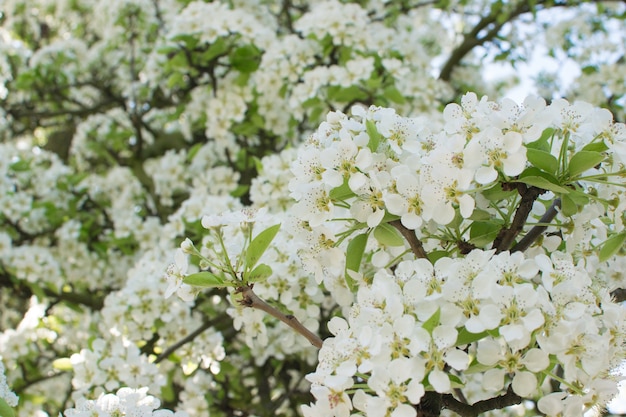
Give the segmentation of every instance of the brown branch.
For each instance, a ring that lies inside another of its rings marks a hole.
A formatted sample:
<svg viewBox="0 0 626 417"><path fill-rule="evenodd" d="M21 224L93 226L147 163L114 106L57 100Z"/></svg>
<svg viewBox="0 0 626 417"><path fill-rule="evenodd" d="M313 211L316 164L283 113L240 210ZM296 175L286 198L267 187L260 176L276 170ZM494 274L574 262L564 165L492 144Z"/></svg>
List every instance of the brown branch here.
<svg viewBox="0 0 626 417"><path fill-rule="evenodd" d="M557 209L561 204L561 200L558 198L553 201L553 203L539 221L540 225L535 226L510 250L513 252L520 251L524 251L530 247L536 240L547 228L546 224L551 222L554 218L558 212Z"/></svg>
<svg viewBox="0 0 626 417"><path fill-rule="evenodd" d="M529 187L522 183L517 183L515 184L508 184L517 188L518 192L522 197L510 227L501 229L493 244L492 248L498 253L509 250L516 237L522 230L532 209L534 203L538 196L547 191L533 186Z"/></svg>
<svg viewBox="0 0 626 417"><path fill-rule="evenodd" d="M464 57L476 47L491 41L497 37L500 31L506 24L511 22L521 15L532 11L531 2L520 2L515 8L508 13L505 18L500 18L499 14L501 9L494 10L490 13L482 18L470 32L465 33L462 41L451 54L439 74L439 79L445 81L449 81L455 68L459 65ZM565 0L540 0L535 3L536 11L541 11L556 7L568 7L581 5L579 2L569 2ZM479 37L479 34L484 31L491 27L484 36ZM601 0L593 0L592 3L598 2Z"/></svg>
<svg viewBox="0 0 626 417"><path fill-rule="evenodd" d="M505 19L498 20L498 12L501 10L497 10L482 18L471 31L465 34L462 42L452 53L440 72L439 79L446 81L450 80L453 71L460 63L463 58L473 49L495 38L504 25L523 13L530 11L529 5L525 2L521 2ZM494 26L483 36L479 37L480 32L492 25Z"/></svg>
<svg viewBox="0 0 626 417"><path fill-rule="evenodd" d="M517 404L521 403L522 399L520 396L514 393L509 385L507 392L503 395L485 400L479 401L471 405L460 402L450 394L446 394L442 396L443 407L455 412L463 417L475 417L482 413L493 410L500 409Z"/></svg>
<svg viewBox="0 0 626 417"><path fill-rule="evenodd" d="M621 302L626 301L626 289L622 288L618 288L610 292L610 294L613 299L616 303L620 303Z"/></svg>
<svg viewBox="0 0 626 417"><path fill-rule="evenodd" d="M410 246L413 253L419 258L423 258L428 259L427 254L423 247L422 243L417 237L414 231L407 228L402 224L400 220L392 220L389 224L396 228L402 235L406 239Z"/></svg>
<svg viewBox="0 0 626 417"><path fill-rule="evenodd" d="M313 333L301 324L295 316L284 314L261 299L254 293L252 285L247 285L249 286L238 287L237 292L242 294L243 298L239 303L244 306L258 309L267 313L285 323L308 340L314 346L318 349L322 347L323 342L321 338Z"/></svg>
<svg viewBox="0 0 626 417"><path fill-rule="evenodd" d="M195 330L166 349L155 359L155 363L159 363L165 359L171 354L184 345L194 340L195 338L215 324L213 320L208 320Z"/></svg>

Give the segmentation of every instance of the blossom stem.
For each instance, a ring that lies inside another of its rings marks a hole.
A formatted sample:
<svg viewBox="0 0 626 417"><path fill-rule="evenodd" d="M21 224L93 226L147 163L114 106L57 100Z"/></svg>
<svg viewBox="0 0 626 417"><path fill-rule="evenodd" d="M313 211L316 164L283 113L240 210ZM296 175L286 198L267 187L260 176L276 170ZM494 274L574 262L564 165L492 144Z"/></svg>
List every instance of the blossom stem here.
<svg viewBox="0 0 626 417"><path fill-rule="evenodd" d="M396 228L408 242L414 254L419 258L428 258L427 254L423 247L422 243L417 237L414 231L407 228L402 224L400 220L394 220L388 223Z"/></svg>
<svg viewBox="0 0 626 417"><path fill-rule="evenodd" d="M252 285L238 287L236 291L242 294L243 298L240 302L244 306L258 309L267 313L285 323L308 340L314 346L318 349L322 347L323 342L320 337L313 333L300 323L296 317L292 315L286 315L260 298L254 293Z"/></svg>

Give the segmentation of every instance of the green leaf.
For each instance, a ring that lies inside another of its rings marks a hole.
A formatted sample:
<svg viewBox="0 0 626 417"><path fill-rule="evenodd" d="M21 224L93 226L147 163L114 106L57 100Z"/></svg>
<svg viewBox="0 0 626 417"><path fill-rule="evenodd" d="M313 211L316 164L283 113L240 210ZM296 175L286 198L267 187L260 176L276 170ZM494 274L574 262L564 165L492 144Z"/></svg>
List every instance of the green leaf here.
<svg viewBox="0 0 626 417"><path fill-rule="evenodd" d="M329 192L329 197L334 201L344 201L355 196L354 192L350 188L346 179L341 186L336 187Z"/></svg>
<svg viewBox="0 0 626 417"><path fill-rule="evenodd" d="M422 327L426 330L432 335L432 333L435 327L439 324L440 320L441 310L439 307L434 314L425 322L423 323Z"/></svg>
<svg viewBox="0 0 626 417"><path fill-rule="evenodd" d="M276 235L281 226L280 223L266 229L257 235L251 242L246 251L245 258L245 267L247 271L253 268L266 250Z"/></svg>
<svg viewBox="0 0 626 417"><path fill-rule="evenodd" d="M429 261L433 264L435 264L437 260L438 260L444 257L449 257L450 255L451 254L447 251L443 250L439 250L435 251L431 251L427 254L428 258Z"/></svg>
<svg viewBox="0 0 626 417"><path fill-rule="evenodd" d="M600 152L604 152L608 150L609 149L607 145L602 141L596 141L598 142L593 142L588 144L582 148L582 151Z"/></svg>
<svg viewBox="0 0 626 417"><path fill-rule="evenodd" d="M399 90L393 85L389 86L384 89L383 96L393 102L399 104L403 104L406 102L405 98Z"/></svg>
<svg viewBox="0 0 626 417"><path fill-rule="evenodd" d="M530 163L534 166L542 170L551 174L556 174L558 169L558 160L553 155L548 152L542 150L529 148L527 150L527 157Z"/></svg>
<svg viewBox="0 0 626 417"><path fill-rule="evenodd" d="M244 275L244 280L248 282L259 282L267 280L272 274L272 268L266 264L259 264L245 277Z"/></svg>
<svg viewBox="0 0 626 417"><path fill-rule="evenodd" d="M228 46L224 38L218 38L202 55L203 60L207 63L213 59L224 54L228 51Z"/></svg>
<svg viewBox="0 0 626 417"><path fill-rule="evenodd" d="M233 68L243 73L250 73L256 71L260 64L260 50L253 45L245 45L234 50L230 56L230 61Z"/></svg>
<svg viewBox="0 0 626 417"><path fill-rule="evenodd" d="M483 247L494 241L502 225L497 222L491 221L476 221L471 225L470 232L470 238L469 243L479 247Z"/></svg>
<svg viewBox="0 0 626 417"><path fill-rule="evenodd" d="M3 398L0 397L0 417L15 417L15 415L14 411Z"/></svg>
<svg viewBox="0 0 626 417"><path fill-rule="evenodd" d="M183 280L184 283L192 286L210 288L217 287L221 287L225 286L224 279L208 271L202 271L197 273L191 274L185 277Z"/></svg>
<svg viewBox="0 0 626 417"><path fill-rule="evenodd" d="M15 162L14 162L9 165L9 169L16 172L23 172L27 171L31 169L29 160L20 159Z"/></svg>
<svg viewBox="0 0 626 417"><path fill-rule="evenodd" d="M607 260L620 251L624 247L624 243L626 240L626 231L618 234L606 240L603 244L599 254L599 258L602 263Z"/></svg>
<svg viewBox="0 0 626 417"><path fill-rule="evenodd" d="M599 152L587 151L580 151L574 155L569 162L568 171L570 178L575 177L600 163L605 159L605 155Z"/></svg>
<svg viewBox="0 0 626 417"><path fill-rule="evenodd" d="M513 182L520 182L559 194L568 194L570 190L560 186L555 178L554 182L544 177L536 176L529 176L521 178Z"/></svg>
<svg viewBox="0 0 626 417"><path fill-rule="evenodd" d="M457 340L454 346L461 346L469 344L482 339L488 336L488 332L484 331L480 333L472 333L468 331L465 327L464 327L459 330Z"/></svg>
<svg viewBox="0 0 626 417"><path fill-rule="evenodd" d="M366 120L366 130L370 138L367 146L372 152L376 152L380 143L383 138L383 136L379 133L373 120Z"/></svg>
<svg viewBox="0 0 626 417"><path fill-rule="evenodd" d="M355 291L355 283L352 277L349 275L348 270L358 272L360 268L362 259L368 239L368 233L363 233L354 237L349 243L347 248L346 257L345 279L351 291Z"/></svg>
<svg viewBox="0 0 626 417"><path fill-rule="evenodd" d="M350 103L358 100L359 101L365 100L367 97L366 93L362 91L360 87L354 86L345 87L335 86L330 86L327 93L329 101L335 101L343 103Z"/></svg>
<svg viewBox="0 0 626 417"><path fill-rule="evenodd" d="M494 186L488 189L483 192L483 196L490 201L495 202L499 202L508 199L518 194L515 190L503 190L501 183L496 183ZM491 217L491 215L488 216Z"/></svg>
<svg viewBox="0 0 626 417"><path fill-rule="evenodd" d="M382 245L387 246L403 246L405 242L403 238L400 236L398 231L392 226L385 223L381 224L374 229L374 236L378 242Z"/></svg>
<svg viewBox="0 0 626 417"><path fill-rule="evenodd" d="M562 195L561 198L561 212L566 216L570 217L577 213L578 211L578 207L577 205L572 198L568 195Z"/></svg>
<svg viewBox="0 0 626 417"><path fill-rule="evenodd" d="M549 140L554 134L555 130L554 128L546 128L542 133L541 137L537 140L533 142L526 144L526 149L535 149L543 151L548 152L550 151L550 147Z"/></svg>

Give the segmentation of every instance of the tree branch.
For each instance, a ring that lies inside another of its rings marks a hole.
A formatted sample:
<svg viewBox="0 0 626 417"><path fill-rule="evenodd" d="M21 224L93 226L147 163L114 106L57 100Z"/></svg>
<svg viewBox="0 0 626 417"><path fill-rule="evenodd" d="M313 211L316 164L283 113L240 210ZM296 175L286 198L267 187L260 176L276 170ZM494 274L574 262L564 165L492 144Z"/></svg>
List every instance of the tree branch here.
<svg viewBox="0 0 626 417"><path fill-rule="evenodd" d="M267 313L285 323L308 340L311 344L319 349L322 347L323 342L321 338L313 333L301 324L295 316L291 315L286 315L259 298L253 291L252 285L246 285L248 286L239 287L236 292L241 293L243 298L239 303L244 306L258 309Z"/></svg>
<svg viewBox="0 0 626 417"><path fill-rule="evenodd" d="M524 251L530 247L535 240L548 228L544 224L550 223L554 218L558 212L557 209L561 204L561 200L557 198L553 202L549 208L539 221L540 225L535 226L510 250L513 252L520 251Z"/></svg>
<svg viewBox="0 0 626 417"><path fill-rule="evenodd" d="M159 363L165 359L171 354L181 347L189 342L193 341L195 338L215 324L213 320L209 320L202 323L202 325L195 330L166 349L155 359L155 363Z"/></svg>
<svg viewBox="0 0 626 417"><path fill-rule="evenodd" d="M407 228L403 225L400 220L392 220L389 224L396 228L402 235L406 239L410 246L413 253L419 258L423 258L428 259L427 254L423 247L422 243L417 237L414 231Z"/></svg>
<svg viewBox="0 0 626 417"><path fill-rule="evenodd" d="M503 251L509 250L516 237L523 228L532 209L533 205L538 196L547 191L534 186L528 187L522 183L516 183L514 184L508 184L517 188L518 192L522 197L510 227L501 229L493 244L492 248L496 249L497 254Z"/></svg>
<svg viewBox="0 0 626 417"><path fill-rule="evenodd" d="M493 410L500 409L513 405L521 403L522 399L519 395L515 394L509 385L507 392L503 395L485 400L479 401L471 405L460 402L450 394L446 394L442 396L442 403L443 407L455 412L463 417L475 417L482 413Z"/></svg>

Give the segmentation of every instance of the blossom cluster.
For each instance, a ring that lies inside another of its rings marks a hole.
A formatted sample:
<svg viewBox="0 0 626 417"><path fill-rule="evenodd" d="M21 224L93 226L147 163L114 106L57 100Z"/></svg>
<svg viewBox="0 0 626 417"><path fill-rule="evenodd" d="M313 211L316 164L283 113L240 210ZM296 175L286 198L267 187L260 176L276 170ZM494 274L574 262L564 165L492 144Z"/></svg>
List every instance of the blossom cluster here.
<svg viewBox="0 0 626 417"><path fill-rule="evenodd" d="M190 415L183 411L174 412L166 409L159 409L160 405L160 401L156 398L147 394L148 388L135 389L127 388L121 388L114 394L104 394L100 396L95 400L88 400L82 399L77 402L76 407L65 410L64 415L67 417L104 417L115 416L154 417L187 417Z"/></svg>
<svg viewBox="0 0 626 417"><path fill-rule="evenodd" d="M414 407L427 390L445 394L464 386L463 373L483 372L481 400L485 393L504 392L508 385L523 398L541 396L542 385L553 378L560 382L562 391L539 400L539 408L550 415L576 413L594 403L605 404L616 391L616 384L608 375L623 356L624 310L612 302L608 290L624 284L614 268L619 264L600 261L600 250L609 235L620 236L623 222L615 219L615 205L607 205L600 200L588 204L595 218L591 224L581 221L591 213L562 207L551 229L560 233L532 248L528 254L479 247L493 242L493 237L483 242L473 228L479 219L490 218L503 224L511 200L504 194L495 199L490 193L505 183L545 187L529 214L538 219L557 196L567 199L570 192L550 175L573 189L581 184L610 199L623 194L625 126L612 121L609 113L581 102L571 104L559 99L548 106L540 99L528 98L521 107L507 100L497 103L468 94L460 103L446 106L441 123L400 117L392 109L354 107L351 116L333 112L304 145L292 167L290 189L297 202L291 211L308 225L311 239L322 236L331 238L326 247L314 246L303 250L303 260L314 259L320 265L318 278L344 308L344 318L330 321L334 337L325 341L317 371L309 376L317 402L304 412L308 415L347 415L353 408L368 416L382 416L395 410L406 416L415 415ZM348 265L352 243L363 237L368 241L363 259L371 259L382 250L392 259L382 231L390 233L388 222L400 220L396 228L415 234L427 253L445 248L439 258L411 260L399 253L402 262L372 268L372 264ZM597 160L578 169L579 157L592 155L593 145L608 149L614 157L596 154ZM456 248L457 239L464 239L476 250L465 255ZM574 229L562 229L569 215L578 220ZM597 276L616 277L621 284L605 282ZM440 237L455 233L458 238L447 242ZM542 175L541 179L526 178L528 172ZM355 293L353 300L345 292L351 287ZM615 182L594 179L617 177Z"/></svg>
<svg viewBox="0 0 626 417"><path fill-rule="evenodd" d="M623 345L626 330L624 309L612 301L605 289L595 287L589 274L580 266L575 265L569 255L559 252L532 258L516 253L474 250L464 258L441 258L433 265L425 259L401 262L393 272L381 269L373 277L371 283L361 283L346 319L337 317L331 320L329 327L334 336L324 341L316 372L308 376L317 402L304 410L306 415L346 416L350 415L379 416L391 415L415 416L415 408L427 389L446 394L465 387L464 373L481 373L482 393L474 392L468 399L474 402L505 392L509 384L514 392L523 398L542 396L542 386L552 378L560 382L560 391L538 400L539 410L550 415L561 415L567 409L575 416L588 405L607 403L617 391L617 381L608 374L624 356Z"/></svg>
<svg viewBox="0 0 626 417"><path fill-rule="evenodd" d="M501 96L503 89L482 79L483 54L469 51L460 62L455 52L483 14L504 25L513 47L498 58L512 58L533 40L523 36L526 13L512 15L514 2L447 2L337 1L67 0L5 0L0 15L0 281L0 356L6 369L6 382L21 399L15 414L27 417L58 415L70 399L78 402L73 415L170 415L141 387L191 415L270 414L294 416L310 397L305 375L314 368L318 352L304 339L261 311L240 306L235 287L202 289L183 283L190 276L227 269L242 278L249 239L280 223L280 229L248 283L259 297L324 338L331 316L332 344L367 321L357 310L369 308L367 291L387 277L391 281L415 259L403 238L412 230L435 265L433 274L443 274L444 265L480 257L483 268L506 256L489 251L498 231L510 225L519 194L497 187L550 186L533 204L528 223L537 222L561 199L561 207L543 236L525 252L525 261L540 272L495 294L480 292L475 284L465 291L491 315L470 312L455 321L420 302L393 329L404 335L407 322L413 320L418 345L384 371L365 364L349 381L342 372L319 371L311 379L320 404L304 411L322 410L328 388L360 412L382 412L389 403L405 415L424 392L460 386L469 400L488 398L482 379L495 391L512 383L516 392L526 392L536 377L537 394L554 375L577 388L546 395L541 410L575 414L595 391L606 397L615 391L613 382L593 377L619 352L571 359L546 332L576 334L590 352L600 343L619 344L621 317L598 288L623 289L625 258L617 247L624 235L626 197L620 184L625 152L623 125L612 123L608 113L586 104L528 99L522 106L455 94L468 89ZM606 105L623 120L623 45L607 36L625 6L600 4L595 12L587 4L566 6L582 18L549 27L546 43L581 59L585 67L569 94ZM556 307L564 297L555 277L559 260L545 256L559 253L581 273L571 282L593 292L553 313L534 293L546 294ZM512 300L534 304L520 327L532 341L516 340L517 324L506 323L505 304ZM420 363L430 350L421 340L446 347L445 368ZM457 296L433 289L443 306L470 311ZM547 375L554 366L538 370L545 352L568 373ZM239 210L248 204L272 214L256 215L253 228ZM512 373L504 362L514 352L524 354ZM590 52L600 46L610 52L604 66ZM530 6L539 21L552 1ZM597 305L587 328L570 327L577 317L586 320ZM544 180L517 181L539 169ZM572 160L587 170L574 174L566 167ZM459 98L441 116L436 109ZM482 46L498 54L497 48L487 40ZM389 330L376 337L388 344ZM342 114L359 102L351 117ZM385 391L392 380L399 391ZM454 330L461 336L450 346ZM187 236L197 244L193 254ZM614 328L605 323L612 313Z"/></svg>
<svg viewBox="0 0 626 417"><path fill-rule="evenodd" d="M19 398L15 393L11 391L6 382L5 369L4 365L0 359L0 399L3 399L9 406L13 407L17 406Z"/></svg>

